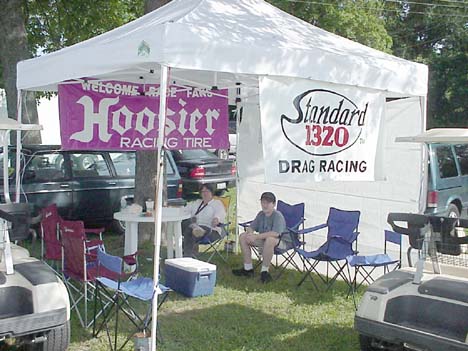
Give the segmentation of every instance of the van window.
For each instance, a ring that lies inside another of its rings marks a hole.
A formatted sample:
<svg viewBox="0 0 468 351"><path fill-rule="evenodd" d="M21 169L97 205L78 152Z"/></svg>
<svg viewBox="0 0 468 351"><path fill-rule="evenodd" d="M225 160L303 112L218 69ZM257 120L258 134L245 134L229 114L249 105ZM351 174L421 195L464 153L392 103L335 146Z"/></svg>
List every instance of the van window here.
<svg viewBox="0 0 468 351"><path fill-rule="evenodd" d="M136 160L136 153L132 152L113 152L109 154L113 162L114 166L117 176L124 176L131 177L135 176Z"/></svg>
<svg viewBox="0 0 468 351"><path fill-rule="evenodd" d="M468 175L468 145L456 145L455 147L455 151L458 162L460 167L461 173L463 175Z"/></svg>
<svg viewBox="0 0 468 351"><path fill-rule="evenodd" d="M110 176L110 172L104 158L102 154L94 154L71 154L72 164L72 173L75 178L98 177L103 177Z"/></svg>
<svg viewBox="0 0 468 351"><path fill-rule="evenodd" d="M436 150L440 175L441 178L445 178L454 177L458 176L455 159L450 146L439 146Z"/></svg>

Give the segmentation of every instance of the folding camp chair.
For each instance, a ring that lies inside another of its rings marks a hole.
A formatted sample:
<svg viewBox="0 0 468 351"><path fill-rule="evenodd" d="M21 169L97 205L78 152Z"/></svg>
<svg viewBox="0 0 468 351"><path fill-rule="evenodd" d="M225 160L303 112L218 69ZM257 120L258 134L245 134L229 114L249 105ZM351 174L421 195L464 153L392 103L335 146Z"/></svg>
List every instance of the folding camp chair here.
<svg viewBox="0 0 468 351"><path fill-rule="evenodd" d="M88 290L94 289L94 283L97 272L97 261L96 257L98 248L103 249L103 243L100 239L90 240L86 240L85 232L83 222L79 221L69 221L61 220L60 227L62 250L62 275L70 297L71 303L71 309L75 310L82 326L87 328L91 325L93 321L88 321L88 301L90 300ZM79 308L83 308L84 316L82 316L82 312ZM80 306L82 301L84 306Z"/></svg>
<svg viewBox="0 0 468 351"><path fill-rule="evenodd" d="M299 230L304 224L305 203L300 203L291 205L281 200L278 200L277 205L277 210L283 214L286 222L286 230L284 233L280 233L280 243L275 247L274 252L275 262L272 266L278 271L274 278L278 279L282 274L289 264L298 270L301 269L294 260L296 254L296 250L304 244L300 237ZM261 264L261 253L254 245L252 248L253 253L257 256L258 262L255 267ZM239 225L246 229L252 221L241 223ZM288 244L286 245L280 245L281 241Z"/></svg>
<svg viewBox="0 0 468 351"><path fill-rule="evenodd" d="M151 328L152 304L154 292L154 283L153 279L144 277L138 277L133 273L130 275L125 274L124 267L125 260L119 257L108 254L98 248L97 258L98 276L96 281L95 302L95 318L96 322L93 328L93 336L95 337L105 328L111 350L122 350L135 333L131 333L118 349L117 338L119 328L119 312L126 316L131 323L137 330L148 336ZM156 293L162 296L159 300L158 308L163 304L167 297L168 292L172 290L159 283ZM102 310L105 306L105 299L110 299L112 302L111 306L102 314L102 320L98 324L98 317L96 314L98 302ZM133 301L140 301L147 302L147 308L142 318L136 310L136 305L132 304ZM110 319L115 315L114 340L112 341L109 325Z"/></svg>
<svg viewBox="0 0 468 351"><path fill-rule="evenodd" d="M354 267L354 277L352 281L351 289L356 307L355 296L355 292L361 285L365 283L370 285L374 280L373 273L377 268L382 267L384 274L390 271L390 267L393 270L401 268L402 250L402 234L389 230L385 230L384 233L385 237L384 246L384 253L371 255L352 255L347 257L348 266ZM387 252L387 243L391 243L399 246L399 258L395 259L389 256ZM360 283L357 282L358 277L362 279Z"/></svg>
<svg viewBox="0 0 468 351"><path fill-rule="evenodd" d="M225 262L227 262L227 252L223 255L221 251L222 245L225 239L229 234L229 227L230 223L229 218L229 209L231 198L232 197L226 196L222 197L213 197L219 200L223 203L226 213L226 218L225 223L221 224L222 229L220 237L213 240L206 236L202 237L197 243L200 245L208 246L198 254L196 258L201 259L204 255L209 254L209 258L205 261L210 263L214 256L218 256Z"/></svg>
<svg viewBox="0 0 468 351"><path fill-rule="evenodd" d="M299 286L309 277L317 291L318 287L313 278L312 273L316 273L320 279L326 286L328 290L334 283L339 276L351 287L352 281L349 275L347 276L344 269L347 265L346 257L356 254L356 250L352 248L356 243L359 232L358 227L360 215L360 211L346 211L331 207L329 211L327 222L323 224L302 230L298 231L298 234L308 234L321 229L328 228L327 239L317 250L311 251L307 251L301 248L297 248L296 251L304 260L304 265L306 272L304 276L297 286ZM320 262L327 262L327 273L325 277L320 274L317 267ZM335 273L330 280L328 275L329 267L333 268Z"/></svg>
<svg viewBox="0 0 468 351"><path fill-rule="evenodd" d="M59 270L58 266L62 259L62 245L60 241L60 225L63 220L59 214L56 204L52 204L42 209L41 214L42 217L40 225L41 245L41 257L50 267L56 271ZM85 228L85 234L93 234L98 236L101 241L104 228Z"/></svg>

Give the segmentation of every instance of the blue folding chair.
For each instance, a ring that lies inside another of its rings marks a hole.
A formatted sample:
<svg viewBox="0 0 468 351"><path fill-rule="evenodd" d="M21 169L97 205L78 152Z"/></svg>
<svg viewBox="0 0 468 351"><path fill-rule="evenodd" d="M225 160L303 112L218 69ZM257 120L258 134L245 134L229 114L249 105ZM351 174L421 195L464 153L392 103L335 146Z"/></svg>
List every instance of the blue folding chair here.
<svg viewBox="0 0 468 351"><path fill-rule="evenodd" d="M274 252L275 262L272 266L279 272L273 277L277 279L280 277L289 264L298 270L301 268L298 265L294 260L296 253L296 248L300 248L304 244L298 233L301 227L303 228L304 223L305 203L300 203L292 205L278 199L277 206L277 210L283 214L286 224L286 231L280 234L280 243L275 247ZM253 246L252 250L259 260L255 268L261 264L261 253ZM252 221L241 223L239 225L246 229Z"/></svg>
<svg viewBox="0 0 468 351"><path fill-rule="evenodd" d="M331 207L329 211L327 222L323 224L302 230L297 231L297 235L308 234L321 229L328 228L327 239L317 250L311 251L307 251L301 248L295 248L296 252L303 258L306 273L298 285L299 286L309 277L317 291L318 288L311 273L315 273L326 286L328 290L334 283L339 276L350 286L352 282L350 276L346 276L344 269L347 265L346 257L356 254L356 250L352 247L356 245L358 234L358 227L360 215L360 211L346 211ZM325 278L318 272L317 265L321 262L327 262L327 273ZM328 275L329 266L333 267L335 274L330 279Z"/></svg>
<svg viewBox="0 0 468 351"><path fill-rule="evenodd" d="M105 328L111 351L122 350L134 334L134 332L129 335L119 348L117 348L117 338L119 326L119 312L123 313L138 331L148 336L151 328L152 304L154 293L154 284L153 279L145 277L136 277L136 275L127 275L124 271L124 261L122 258L110 255L101 250L98 250L97 260L98 268L98 277L96 281L95 310L96 317L98 302L103 310L108 300L113 301L111 305L102 316L102 319L98 327L97 316L94 324L93 335L95 337ZM140 317L134 306L131 303L132 299L149 303L144 317ZM168 293L171 289L159 283L156 293L161 296L158 304L158 308L163 304L167 297ZM109 321L115 314L115 319L114 342L111 337L109 326Z"/></svg>
<svg viewBox="0 0 468 351"><path fill-rule="evenodd" d="M365 283L369 285L374 282L373 273L378 267L383 267L384 274L390 271L390 266L394 270L401 268L402 250L402 234L389 230L385 230L384 253L371 255L352 255L347 257L348 265L354 268L354 276L351 287L354 301L355 301L355 291ZM399 258L395 259L389 256L387 252L387 243L391 243L399 246ZM357 283L358 277L362 279L359 283Z"/></svg>

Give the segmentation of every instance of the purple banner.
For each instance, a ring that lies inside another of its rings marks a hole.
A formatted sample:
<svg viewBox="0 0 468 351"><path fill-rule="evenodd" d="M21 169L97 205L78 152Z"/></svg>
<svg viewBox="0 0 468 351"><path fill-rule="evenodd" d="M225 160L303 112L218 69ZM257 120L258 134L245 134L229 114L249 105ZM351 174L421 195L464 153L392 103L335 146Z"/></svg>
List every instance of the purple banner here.
<svg viewBox="0 0 468 351"><path fill-rule="evenodd" d="M97 150L156 150L159 125L159 85L151 84L139 84L115 81L88 82L59 85L59 108L62 148L66 150L90 149ZM227 90L211 90L188 87L172 87L168 88L167 113L165 135L165 146L170 149L225 149L229 148L228 133L228 107Z"/></svg>

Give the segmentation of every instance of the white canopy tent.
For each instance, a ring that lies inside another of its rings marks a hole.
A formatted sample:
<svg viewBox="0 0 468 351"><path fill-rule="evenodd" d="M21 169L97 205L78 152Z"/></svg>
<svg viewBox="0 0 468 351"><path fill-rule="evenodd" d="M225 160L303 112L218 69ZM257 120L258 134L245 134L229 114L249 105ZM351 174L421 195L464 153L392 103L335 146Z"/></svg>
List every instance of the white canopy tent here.
<svg viewBox="0 0 468 351"><path fill-rule="evenodd" d="M391 149L401 121L405 119L407 134L420 133L425 127L425 99L427 91L427 67L386 54L327 32L300 20L276 8L262 0L174 0L167 5L128 24L99 36L56 52L18 63L18 90L57 91L58 85L87 78L145 83L160 83L163 88L169 84L207 87L230 88L230 96L234 97L240 86L244 110L243 122L238 127L238 164L239 182L238 215L246 218L258 211L259 191L265 188L276 190L280 197L290 202L301 199L309 210L305 217L313 220L332 204L356 207L363 210L375 208L375 203L381 201L380 189L384 188L384 197L390 198L404 195L404 199L395 201L417 209L419 200L419 173L416 177L392 179L389 187L369 183L335 184L329 185L330 191L321 192L321 198L316 197L319 186L292 186L301 190L291 194L289 186L265 184L261 171L263 161L258 100L259 78L263 76L282 76L383 91L387 97L404 98L388 106L383 130L381 152ZM408 153L399 151L390 155L404 158L411 163L411 172L421 170L421 151L416 148ZM157 205L156 242L155 253L159 255L161 207ZM389 206L369 215L379 217L377 227L381 228L383 211L395 207ZM165 105L160 103L160 131L165 126ZM405 185L401 191L391 192L399 187L399 180ZM364 188L370 200L370 204L362 197ZM165 89L161 89L161 101L165 101ZM159 269L158 260L155 260L155 277ZM157 145L163 146L162 132ZM161 187L157 197L161 206ZM406 166L402 164L399 171L405 172ZM163 175L159 164L158 175ZM389 159L380 158L382 164Z"/></svg>

